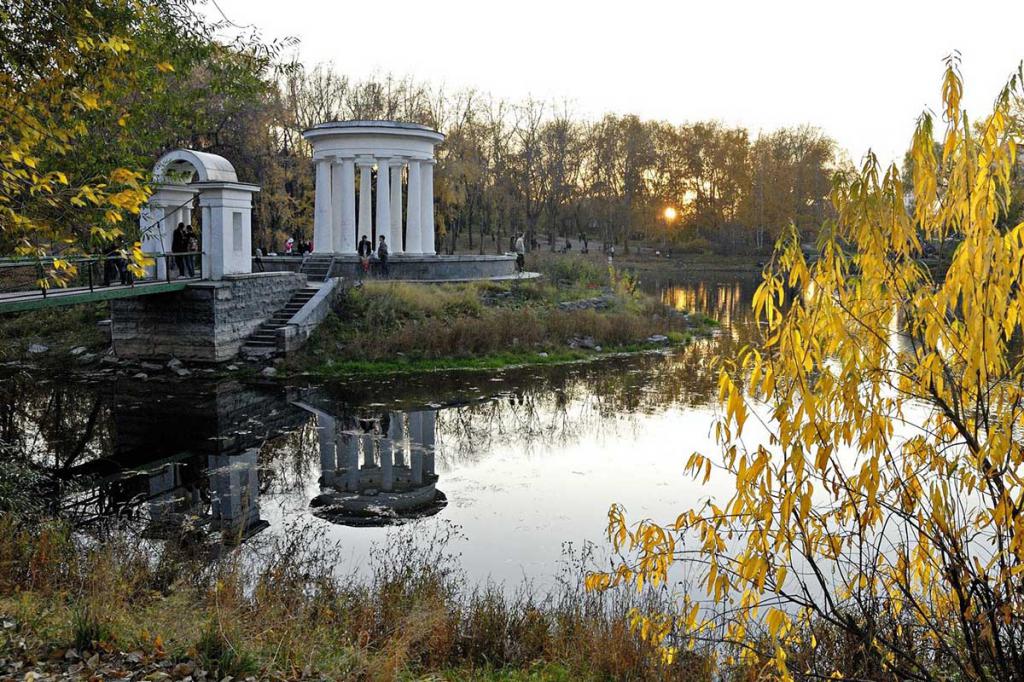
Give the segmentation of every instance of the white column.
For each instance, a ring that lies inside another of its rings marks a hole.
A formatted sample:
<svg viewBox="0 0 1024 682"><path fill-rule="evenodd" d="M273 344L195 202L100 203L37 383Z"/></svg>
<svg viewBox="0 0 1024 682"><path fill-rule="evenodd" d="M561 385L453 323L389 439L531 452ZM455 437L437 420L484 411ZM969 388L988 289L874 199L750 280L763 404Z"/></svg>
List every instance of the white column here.
<svg viewBox="0 0 1024 682"><path fill-rule="evenodd" d="M421 162L417 160L409 160L407 199L406 226L406 253L415 254L422 254L421 222L422 217L421 194L422 189L421 168Z"/></svg>
<svg viewBox="0 0 1024 682"><path fill-rule="evenodd" d="M356 252L356 223L354 161L351 157L342 157L337 162L340 168L340 222L339 231L340 238L335 239L335 250L341 253L351 254Z"/></svg>
<svg viewBox="0 0 1024 682"><path fill-rule="evenodd" d="M384 237L389 250L392 246L390 207L391 200L390 185L389 158L377 158L377 208L376 219L377 237L374 242L374 249L379 243L379 237Z"/></svg>
<svg viewBox="0 0 1024 682"><path fill-rule="evenodd" d="M202 278L207 278L211 277L212 267L212 245L209 239L211 233L208 228L212 220L212 214L209 206L200 205L202 223L201 228L203 251L200 261Z"/></svg>
<svg viewBox="0 0 1024 682"><path fill-rule="evenodd" d="M371 186L372 180L371 172L373 163L372 159L360 159L355 162L360 169L359 208L358 236L360 240L363 235L372 241L372 190Z"/></svg>
<svg viewBox="0 0 1024 682"><path fill-rule="evenodd" d="M331 223L332 217L331 174L331 161L325 158L316 160L314 220L314 252L330 252L333 248L333 235Z"/></svg>
<svg viewBox="0 0 1024 682"><path fill-rule="evenodd" d="M431 159L421 162L421 179L422 183L421 196L421 208L422 214L420 223L422 251L424 254L435 255L435 246L434 200L433 185L433 167L436 162Z"/></svg>
<svg viewBox="0 0 1024 682"><path fill-rule="evenodd" d="M200 199L204 219L203 230L203 275L208 279L219 280L225 275L250 273L252 268L251 223L252 195L260 190L257 186L230 182L209 182L204 184Z"/></svg>
<svg viewBox="0 0 1024 682"><path fill-rule="evenodd" d="M140 229L142 233L142 247L144 252L151 253L160 253L164 251L163 244L163 229L164 208L149 202L140 212ZM164 258L156 258L153 266L147 267L147 277L164 278L166 274L166 264Z"/></svg>
<svg viewBox="0 0 1024 682"><path fill-rule="evenodd" d="M343 208L342 196L343 188L342 167L336 158L331 164L332 211L331 214L331 242L332 246L331 251L336 253L341 251L342 227L341 228Z"/></svg>
<svg viewBox="0 0 1024 682"><path fill-rule="evenodd" d="M391 177L390 181L391 197L390 213L391 221L391 253L402 253L404 249L402 231L402 174L403 162L399 160L391 161L390 168Z"/></svg>

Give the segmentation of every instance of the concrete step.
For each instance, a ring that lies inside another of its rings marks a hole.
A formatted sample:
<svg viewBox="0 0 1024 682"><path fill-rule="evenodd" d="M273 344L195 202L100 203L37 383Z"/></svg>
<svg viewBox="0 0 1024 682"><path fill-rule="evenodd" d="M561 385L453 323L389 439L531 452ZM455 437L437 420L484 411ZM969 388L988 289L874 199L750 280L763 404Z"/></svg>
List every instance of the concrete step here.
<svg viewBox="0 0 1024 682"><path fill-rule="evenodd" d="M288 321L310 300L318 293L319 287L308 286L295 292L284 307L275 312L272 316L262 323L243 345L243 348L266 348L277 347L277 330L287 326ZM308 259L303 265L303 269L306 269L312 259ZM326 277L326 266L318 269L325 273L321 276ZM334 257L326 256L323 261L330 260Z"/></svg>

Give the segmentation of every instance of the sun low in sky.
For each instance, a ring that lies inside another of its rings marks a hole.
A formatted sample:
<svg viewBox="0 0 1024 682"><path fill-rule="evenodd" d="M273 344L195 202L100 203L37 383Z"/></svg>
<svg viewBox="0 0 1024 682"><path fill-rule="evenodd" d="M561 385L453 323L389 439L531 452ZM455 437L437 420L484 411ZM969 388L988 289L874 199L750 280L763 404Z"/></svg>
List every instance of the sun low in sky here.
<svg viewBox="0 0 1024 682"><path fill-rule="evenodd" d="M331 61L338 71L354 77L390 72L456 88L470 87L515 101L529 96L568 101L582 117L596 118L606 112L629 113L676 123L713 118L756 131L807 123L821 127L857 160L871 146L884 162L903 157L917 115L926 107L936 108L943 57L957 49L962 53L968 111L984 111L1024 54L1024 2L1007 0L980 2L863 0L857 3L688 1L623 3L594 1L534 0L487 2L455 0L409 0L325 2L318 0L217 0L217 5L234 24L259 26L267 38L294 36L300 40L299 57L309 65ZM219 19L218 7L209 5L206 11Z"/></svg>

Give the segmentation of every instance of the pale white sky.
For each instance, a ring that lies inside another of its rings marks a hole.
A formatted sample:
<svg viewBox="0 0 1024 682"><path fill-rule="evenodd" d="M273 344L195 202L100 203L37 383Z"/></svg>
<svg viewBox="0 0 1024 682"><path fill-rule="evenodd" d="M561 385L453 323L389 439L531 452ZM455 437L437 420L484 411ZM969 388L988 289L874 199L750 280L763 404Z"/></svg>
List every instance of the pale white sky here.
<svg viewBox="0 0 1024 682"><path fill-rule="evenodd" d="M299 57L304 63L332 62L339 71L357 77L387 72L457 88L468 86L513 100L527 97L568 99L582 116L596 118L609 111L680 123L711 118L757 130L808 123L822 127L858 160L870 146L885 161L902 157L917 115L926 106L938 109L942 58L956 48L962 53L968 111L980 116L1024 55L1024 0L944 0L762 1L528 0L501 3L483 0L216 0L231 22L257 25L267 38L294 36L300 40ZM206 12L219 16L211 4Z"/></svg>

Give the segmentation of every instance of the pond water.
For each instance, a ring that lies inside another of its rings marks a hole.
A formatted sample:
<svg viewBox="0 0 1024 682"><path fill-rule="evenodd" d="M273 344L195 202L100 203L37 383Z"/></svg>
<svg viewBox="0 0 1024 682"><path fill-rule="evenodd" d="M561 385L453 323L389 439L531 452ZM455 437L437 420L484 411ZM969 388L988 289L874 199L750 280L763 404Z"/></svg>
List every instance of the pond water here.
<svg viewBox="0 0 1024 682"><path fill-rule="evenodd" d="M185 523L197 525L218 543L259 543L309 528L335 542L339 570L359 570L374 546L386 545L396 524L424 537L456 527L451 546L471 580L519 583L523 578L542 584L554 577L565 543L602 542L608 505L621 502L631 517L667 520L711 495L727 494L732 483L714 478L706 486L688 479L682 468L692 451L716 452L710 428L716 415L714 358L734 353L756 333L749 306L756 279L729 277L646 282L670 305L721 320L721 333L668 354L653 354L568 366L485 373L430 374L393 380L356 381L322 387L260 387L232 381L181 384L113 377L88 383L6 377L0 403L0 438L12 457L28 458L50 481L45 502L87 529L117 519L149 538L165 537Z"/></svg>

